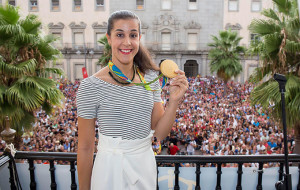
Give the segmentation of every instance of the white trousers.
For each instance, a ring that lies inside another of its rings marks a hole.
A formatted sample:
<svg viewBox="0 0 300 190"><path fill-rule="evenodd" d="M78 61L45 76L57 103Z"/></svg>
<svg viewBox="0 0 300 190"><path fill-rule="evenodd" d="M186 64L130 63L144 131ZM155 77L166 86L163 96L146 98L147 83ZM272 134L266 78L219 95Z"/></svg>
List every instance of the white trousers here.
<svg viewBox="0 0 300 190"><path fill-rule="evenodd" d="M152 131L145 139L127 140L123 140L120 138L114 138L103 135L99 133L98 151L94 163L91 181L91 190L156 190L156 183L157 171L155 157L152 148L152 143L151 139L153 135L154 131Z"/></svg>

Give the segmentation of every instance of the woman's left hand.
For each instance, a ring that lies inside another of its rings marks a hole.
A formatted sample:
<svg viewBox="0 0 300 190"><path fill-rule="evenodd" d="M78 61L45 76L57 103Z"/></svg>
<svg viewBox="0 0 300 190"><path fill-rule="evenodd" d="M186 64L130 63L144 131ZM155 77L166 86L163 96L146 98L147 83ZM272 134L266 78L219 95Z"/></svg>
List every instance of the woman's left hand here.
<svg viewBox="0 0 300 190"><path fill-rule="evenodd" d="M185 75L185 72L181 70L174 71L179 75L171 79L171 80L169 89L170 93L169 101L178 103L180 99L184 96L185 93L188 88L189 85L187 79Z"/></svg>

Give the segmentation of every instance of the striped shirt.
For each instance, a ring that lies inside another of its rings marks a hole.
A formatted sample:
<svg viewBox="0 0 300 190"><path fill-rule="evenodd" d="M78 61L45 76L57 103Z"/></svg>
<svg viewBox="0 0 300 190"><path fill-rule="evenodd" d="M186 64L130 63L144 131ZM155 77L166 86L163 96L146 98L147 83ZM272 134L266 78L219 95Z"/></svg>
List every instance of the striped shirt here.
<svg viewBox="0 0 300 190"><path fill-rule="evenodd" d="M121 86L109 83L94 76L90 76L82 81L78 90L77 97L77 110L78 117L89 119L97 118L97 122L99 126L99 132L104 135L114 137L120 137L123 139L131 140L144 138L148 136L151 130L151 118L154 102L161 102L161 91L148 91L142 86ZM148 83L157 77L155 71L149 70L144 77ZM159 81L156 81L149 86L153 89L159 89L160 87Z"/></svg>

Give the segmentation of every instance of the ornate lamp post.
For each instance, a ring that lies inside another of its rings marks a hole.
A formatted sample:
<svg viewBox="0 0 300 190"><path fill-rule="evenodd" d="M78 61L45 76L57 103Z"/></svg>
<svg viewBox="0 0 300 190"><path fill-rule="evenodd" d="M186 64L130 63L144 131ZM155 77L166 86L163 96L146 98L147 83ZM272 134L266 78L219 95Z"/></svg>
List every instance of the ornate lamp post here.
<svg viewBox="0 0 300 190"><path fill-rule="evenodd" d="M94 53L95 52L91 49L86 48L85 44L84 47L84 57L85 61L84 66L82 69L83 77L84 78L88 77L86 69L86 65L87 55L93 55ZM77 55L80 55L81 53L80 49L79 51L78 49L76 52Z"/></svg>
<svg viewBox="0 0 300 190"><path fill-rule="evenodd" d="M1 135L6 143L6 145L11 145L9 144L13 143L15 136L16 131L15 130L10 128L10 125L9 118L10 117L6 116L5 131L4 129L1 133ZM7 149L5 150L10 152L12 150Z"/></svg>

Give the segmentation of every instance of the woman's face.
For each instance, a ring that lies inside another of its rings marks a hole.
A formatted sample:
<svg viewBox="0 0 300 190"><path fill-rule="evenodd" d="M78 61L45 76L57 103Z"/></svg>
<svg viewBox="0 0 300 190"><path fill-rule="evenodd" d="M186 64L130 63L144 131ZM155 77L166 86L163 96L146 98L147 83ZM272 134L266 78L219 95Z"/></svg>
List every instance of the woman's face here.
<svg viewBox="0 0 300 190"><path fill-rule="evenodd" d="M106 34L109 44L111 45L112 53L112 62L115 64L132 64L133 62L134 57L137 53L139 49L139 44L140 40L139 29L138 20L134 19L122 19L118 20L114 20L113 27L111 31L111 35Z"/></svg>

